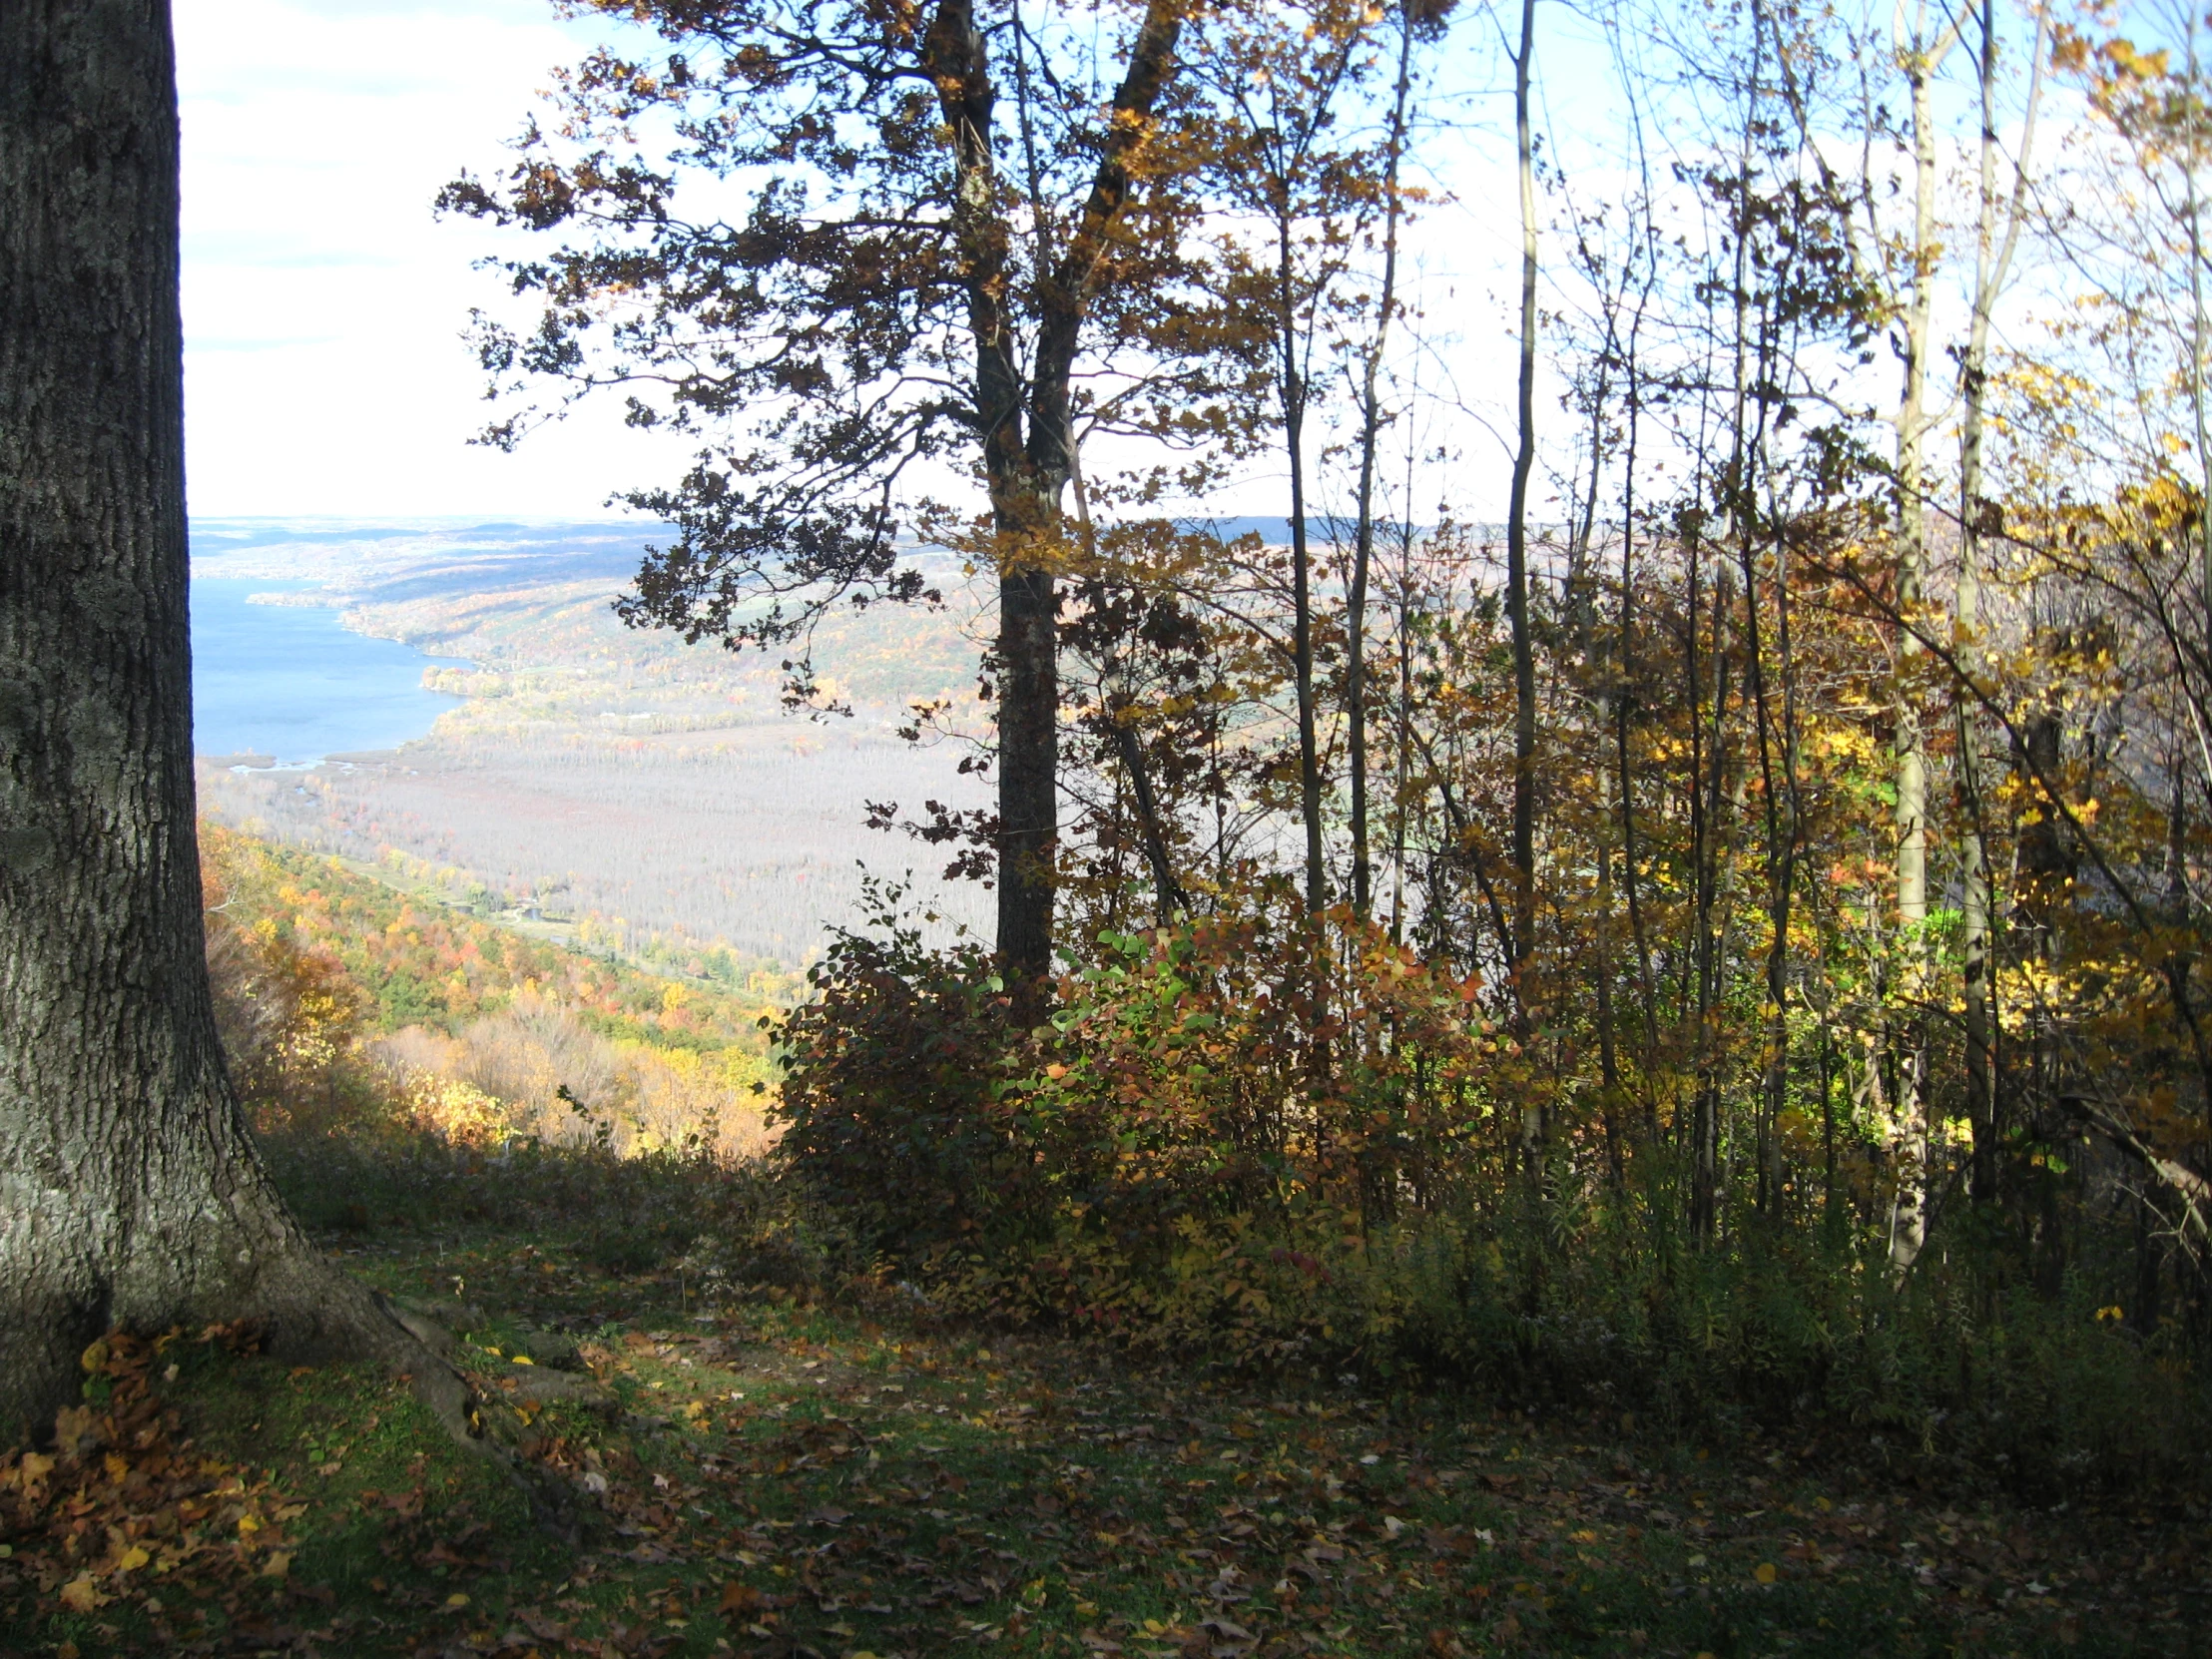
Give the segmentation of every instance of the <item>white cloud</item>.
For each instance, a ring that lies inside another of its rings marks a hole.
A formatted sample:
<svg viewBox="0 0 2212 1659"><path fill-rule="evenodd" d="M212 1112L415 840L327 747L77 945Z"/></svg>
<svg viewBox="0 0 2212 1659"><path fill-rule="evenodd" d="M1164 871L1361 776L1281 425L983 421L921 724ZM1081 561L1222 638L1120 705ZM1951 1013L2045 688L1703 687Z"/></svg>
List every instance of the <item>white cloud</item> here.
<svg viewBox="0 0 2212 1659"><path fill-rule="evenodd" d="M556 64L572 60L605 23L562 24L546 0L179 0L176 9L184 147L184 266L190 489L195 514L358 514L597 515L611 490L668 473L670 459L604 416L541 433L511 456L466 444L483 417L480 374L460 337L470 307L496 294L496 278L470 267L492 244L483 226L433 219L431 198L460 168L495 169Z"/></svg>
<svg viewBox="0 0 2212 1659"><path fill-rule="evenodd" d="M678 446L622 428L612 403L534 434L511 456L467 443L486 415L481 376L461 337L471 305L498 303L499 279L471 267L502 240L480 223L434 219L434 194L460 170L496 171L552 72L616 26L603 17L563 22L549 0L175 0L184 134L184 267L190 495L196 515L595 517L615 489L673 478L685 457ZM1448 134L1422 158L1459 196L1427 213L1411 237L1426 272L1406 276L1430 305L1428 394L1450 396L1445 379L1487 416L1501 418L1511 379L1507 271L1512 251L1509 141L1492 132ZM1459 485L1479 513L1503 498L1497 445L1476 427L1462 438L1470 465ZM1221 505L1230 510L1281 512L1282 483L1265 464ZM1477 95L1455 75L1450 102L1496 114L1494 86ZM1459 73L1480 78L1471 56Z"/></svg>

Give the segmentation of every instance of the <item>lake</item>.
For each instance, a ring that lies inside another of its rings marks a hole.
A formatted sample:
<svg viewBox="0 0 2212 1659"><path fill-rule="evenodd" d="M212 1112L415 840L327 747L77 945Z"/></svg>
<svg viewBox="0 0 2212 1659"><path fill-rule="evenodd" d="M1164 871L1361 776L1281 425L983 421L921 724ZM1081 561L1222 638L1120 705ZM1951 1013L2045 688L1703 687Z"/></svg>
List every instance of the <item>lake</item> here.
<svg viewBox="0 0 2212 1659"><path fill-rule="evenodd" d="M194 579L191 585L195 751L205 756L260 755L286 765L310 765L330 755L389 749L427 734L439 714L458 705L460 699L422 689L421 675L431 664L455 664L458 659L436 658L392 641L369 638L341 627L336 609L247 603L250 595L302 590L312 584L245 578Z"/></svg>

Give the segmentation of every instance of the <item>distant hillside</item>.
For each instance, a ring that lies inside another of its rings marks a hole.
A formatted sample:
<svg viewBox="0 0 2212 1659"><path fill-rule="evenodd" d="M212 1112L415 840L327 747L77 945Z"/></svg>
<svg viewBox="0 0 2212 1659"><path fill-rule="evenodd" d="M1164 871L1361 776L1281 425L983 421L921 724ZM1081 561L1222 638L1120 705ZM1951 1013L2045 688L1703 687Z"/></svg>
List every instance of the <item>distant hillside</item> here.
<svg viewBox="0 0 2212 1659"><path fill-rule="evenodd" d="M826 927L851 920L862 864L892 874L909 869L945 928L988 929L991 895L976 883L939 884L942 852L864 829L867 802L896 802L909 817L931 799L958 808L988 806L989 786L956 770L964 748L915 749L894 737L917 700L946 704L953 727L982 736L990 713L974 701L980 654L995 617L993 584L932 549L914 551L940 581L946 605L832 609L809 641L825 696L850 705L853 715L810 723L783 711L784 657L625 628L609 606L668 527L629 521L555 524L203 520L192 526L195 574L312 584L282 600L338 606L346 627L470 665L425 668L425 685L464 700L425 738L389 755L350 757L307 773L202 768L203 809L223 824L373 866L394 857L446 872L447 891L474 886L549 938L677 959L713 947L796 966L818 953ZM1212 520L1216 534L1287 538L1280 516Z"/></svg>
<svg viewBox="0 0 2212 1659"><path fill-rule="evenodd" d="M505 920L472 914L435 889L392 884L336 862L204 825L202 846L209 911L209 960L228 1057L251 1114L262 1131L326 1129L368 1101L371 1114L480 1143L524 1135L559 1141L607 1139L620 1152L706 1140L733 1154L760 1151L773 1134L765 1113L776 1076L763 1023L798 989L790 977L706 951L668 975L531 936ZM380 872L405 884L419 873L395 868Z"/></svg>
<svg viewBox="0 0 2212 1659"><path fill-rule="evenodd" d="M472 912L466 896L439 890L396 861L376 875L327 857L205 825L203 852L230 922L336 962L367 999L370 1030L386 1034L414 1024L453 1034L525 994L551 1001L607 1035L664 1047L765 1052L759 1017L796 997L804 987L793 975L710 948L666 960L666 972L653 972L616 957L534 936L510 918Z"/></svg>
<svg viewBox="0 0 2212 1659"><path fill-rule="evenodd" d="M591 581L615 591L635 577L645 545L669 536L668 527L634 522L563 523L535 525L429 520L399 525L354 525L336 521L203 519L191 524L192 571L196 577L250 577L312 582L335 603L388 602L519 585Z"/></svg>
<svg viewBox="0 0 2212 1659"><path fill-rule="evenodd" d="M973 713L980 633L988 627L988 589L944 567L945 608L889 607L833 611L813 637L825 693L852 704L855 715L812 723L782 710L783 654L738 653L620 624L608 602L634 570L649 526L367 526L206 522L195 526L196 573L319 583L315 597L341 605L346 626L473 666L424 668L425 684L464 699L427 737L389 755L349 757L305 773L202 766L201 800L208 815L235 828L376 867L392 857L451 873L438 884L452 892L474 885L547 937L677 960L712 947L798 966L818 950L826 924L850 920L862 861L892 874L911 866L930 887L942 855L864 828L867 801L982 805L984 789L957 771L959 749L916 750L893 736L914 700L944 700ZM933 895L946 916L982 926L989 896L971 882Z"/></svg>

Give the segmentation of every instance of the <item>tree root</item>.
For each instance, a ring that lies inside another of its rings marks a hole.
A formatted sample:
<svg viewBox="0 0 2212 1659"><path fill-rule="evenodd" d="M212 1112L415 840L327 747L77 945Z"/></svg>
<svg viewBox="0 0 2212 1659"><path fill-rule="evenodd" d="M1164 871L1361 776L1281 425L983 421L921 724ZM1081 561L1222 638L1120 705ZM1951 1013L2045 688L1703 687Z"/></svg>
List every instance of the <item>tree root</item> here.
<svg viewBox="0 0 2212 1659"><path fill-rule="evenodd" d="M498 1465L528 1501L536 1525L572 1544L580 1543L586 1518L575 1488L557 1473L528 1458L494 1427L495 1422L477 1409L476 1396L465 1376L447 1359L459 1345L453 1333L433 1320L402 1307L381 1292L369 1292L378 1311L418 1352L410 1369L402 1373L412 1383L415 1395L458 1445Z"/></svg>

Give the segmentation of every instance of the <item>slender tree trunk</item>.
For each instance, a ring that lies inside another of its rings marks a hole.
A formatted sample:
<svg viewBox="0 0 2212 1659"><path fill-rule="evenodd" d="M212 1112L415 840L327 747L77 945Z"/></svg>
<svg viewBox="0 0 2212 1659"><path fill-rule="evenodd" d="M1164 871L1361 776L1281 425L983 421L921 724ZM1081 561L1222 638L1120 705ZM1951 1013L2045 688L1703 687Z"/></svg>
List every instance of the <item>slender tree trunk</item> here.
<svg viewBox="0 0 2212 1659"><path fill-rule="evenodd" d="M1625 366L1627 430L1623 469L1622 532L1618 634L1619 685L1612 698L1612 728L1618 783L1621 880L1636 968L1643 1037L1640 1080L1646 1135L1655 1146L1659 1133L1656 1081L1658 1046L1657 1007L1650 940L1641 897L1632 721L1637 702L1636 608L1635 604L1636 484L1642 403L1639 352L1642 308L1640 304L1630 330Z"/></svg>
<svg viewBox="0 0 2212 1659"><path fill-rule="evenodd" d="M1512 470L1507 523L1507 603L1515 695L1512 844L1513 884L1510 953L1518 1010L1528 1008L1535 988L1529 982L1534 946L1536 900L1534 867L1536 696L1527 550L1528 491L1535 457L1534 394L1537 340L1538 232L1534 180L1531 99L1535 0L1522 0L1518 50L1514 59L1516 153L1521 254L1520 316L1516 410L1517 440ZM1542 1103L1532 1095L1522 1106L1522 1153L1532 1176L1540 1176L1544 1130ZM1524 1044L1529 1035L1524 1012L1520 1034Z"/></svg>
<svg viewBox="0 0 2212 1659"><path fill-rule="evenodd" d="M1407 728L1411 719L1412 529L1409 520L1405 526L1396 626L1395 747L1391 817L1391 854L1392 886L1390 936L1393 944L1403 944L1405 912L1405 864L1407 852L1409 806L1406 798L1411 746Z"/></svg>
<svg viewBox="0 0 2212 1659"><path fill-rule="evenodd" d="M330 1266L294 1227L262 1166L224 1068L207 981L195 825L178 278L178 133L167 0L10 0L0 8L0 1437L18 1438L77 1392L79 1352L103 1331L254 1318L281 1353L430 1360L362 1288Z"/></svg>
<svg viewBox="0 0 2212 1659"><path fill-rule="evenodd" d="M1822 1210L1824 1225L1833 1234L1837 1219L1836 1194L1837 1161L1836 1152L1836 1117L1833 1097L1835 1078L1833 1032L1825 1004L1820 1015L1819 1069L1823 1157Z"/></svg>
<svg viewBox="0 0 2212 1659"><path fill-rule="evenodd" d="M1572 531L1569 550L1568 601L1578 655L1597 684L1597 704L1601 717L1594 738L1599 750L1592 772L1597 836L1596 899L1592 973L1600 1066L1602 1125L1605 1137L1609 1178L1616 1193L1625 1186L1624 1146L1619 1119L1622 1098L1615 997L1616 951L1614 848L1609 837L1612 819L1610 780L1603 753L1612 723L1604 717L1619 694L1618 677L1597 634L1596 580L1591 571L1605 455L1605 423L1611 400L1609 366L1614 344L1609 326L1607 345L1590 392L1590 475L1579 518Z"/></svg>
<svg viewBox="0 0 2212 1659"><path fill-rule="evenodd" d="M1533 949L1535 898L1534 864L1536 690L1530 613L1527 544L1528 491L1535 457L1534 397L1537 341L1538 233L1534 185L1531 92L1535 0L1522 0L1518 52L1514 60L1516 150L1521 251L1520 315L1516 411L1517 441L1512 470L1507 523L1507 601L1515 695L1512 854L1514 874L1512 958L1515 974L1524 974Z"/></svg>
<svg viewBox="0 0 2212 1659"><path fill-rule="evenodd" d="M1769 685L1756 568L1747 537L1742 549L1741 568L1746 585L1746 636L1747 678L1753 702L1765 816L1769 937L1765 966L1765 1025L1758 1132L1758 1194L1760 1211L1772 1215L1780 1209L1783 1170L1777 1125L1786 1104L1790 1053L1788 1035L1789 944L1800 829L1795 772L1794 698L1787 684L1791 676L1786 549L1777 536L1775 573L1778 669L1784 680L1783 709L1777 710Z"/></svg>
<svg viewBox="0 0 2212 1659"><path fill-rule="evenodd" d="M1983 537L1993 529L1994 506L1982 497L1988 342L1994 304L2003 287L2024 210L2023 198L2037 115L2047 8L2038 9L2022 145L2002 244L1997 243L1996 122L1997 18L1993 0L1980 6L1978 202L1974 287L1968 337L1961 365L1962 415L1960 438L1960 554L1954 606L1956 662L1968 676L1977 672L1982 658L1977 637ZM1957 698L1958 773L1961 814L1961 940L1965 1094L1972 1139L1971 1194L1976 1203L1996 1198L1999 1110L1991 963L1991 882L1986 841L1981 734L1971 694Z"/></svg>
<svg viewBox="0 0 2212 1659"><path fill-rule="evenodd" d="M1131 722L1129 696L1109 686L1107 715L1116 752L1130 785L1138 814L1140 834L1154 883L1158 918L1163 925L1170 924L1186 905L1176 876L1140 737Z"/></svg>
<svg viewBox="0 0 2212 1659"><path fill-rule="evenodd" d="M1618 608L1617 679L1607 699L1615 761L1620 831L1620 878L1635 963L1643 1042L1638 1078L1647 1143L1657 1147L1660 1131L1656 1084L1658 1045L1657 1007L1649 933L1642 905L1632 721L1638 706L1635 584L1638 523L1637 486L1643 405L1641 336L1657 275L1657 233L1651 219L1651 177L1634 78L1616 41L1615 53L1621 84L1629 90L1629 111L1638 160L1639 185L1633 251L1623 258L1630 271L1641 258L1644 273L1626 334L1621 365L1625 414L1621 495L1621 542Z"/></svg>
<svg viewBox="0 0 2212 1659"><path fill-rule="evenodd" d="M1711 742L1693 746L1693 769L1703 751L1704 776L1693 771L1693 847L1696 860L1695 948L1697 1073L1692 1125L1690 1230L1700 1248L1710 1246L1717 1234L1720 1189L1721 1095L1720 1008L1727 909L1722 888L1724 853L1724 811L1730 799L1726 714L1730 690L1731 655L1727 624L1733 605L1728 567L1723 560L1716 571L1712 609L1713 698ZM1700 723L1695 662L1691 666L1692 725ZM1696 635L1695 604L1689 612L1690 634Z"/></svg>
<svg viewBox="0 0 2212 1659"><path fill-rule="evenodd" d="M1896 880L1901 931L1897 989L1901 996L1893 1146L1897 1182L1891 1217L1890 1258L1894 1273L1908 1271L1926 1244L1932 1148L1926 1093L1927 1035L1922 1006L1926 998L1927 842L1927 742L1917 682L1923 650L1913 626L1900 629L1895 758ZM1938 173L1931 80L1954 33L1931 50L1926 40L1924 5L1921 26L1901 53L1910 95L1915 180L1912 281L1905 312L1904 375L1896 422L1896 501L1899 543L1897 597L1900 614L1916 622L1925 597L1927 566L1924 447L1928 422L1925 399L1936 248L1935 214Z"/></svg>
<svg viewBox="0 0 2212 1659"><path fill-rule="evenodd" d="M2202 225L2202 206L2197 164L2204 135L2203 94L2197 38L2198 14L2190 9L2186 37L2186 67L2191 116L2190 129L2182 152L2186 224L2190 262L2191 347L2188 381L2201 502L2207 506L2198 513L2197 529L2199 544L2198 598L2202 611L2203 637L2200 643L2208 669L2212 671L2212 420L2208 420L2206 376L2207 353L2212 353L2212 312L2208 312L2204 280L2207 248Z"/></svg>
<svg viewBox="0 0 2212 1659"><path fill-rule="evenodd" d="M1300 802L1305 843L1305 902L1309 914L1319 914L1328 901L1323 831L1310 549L1307 517L1304 437L1307 394L1300 359L1289 203L1281 203L1278 224L1278 323L1286 452L1290 470L1293 601L1293 672L1299 752Z"/></svg>
<svg viewBox="0 0 2212 1659"><path fill-rule="evenodd" d="M1354 905L1363 918L1371 913L1373 878L1369 819L1369 771L1366 668L1366 613L1375 535L1375 484L1382 425L1380 377L1394 306L1400 210L1399 175L1408 105L1414 20L1402 3L1398 10L1398 59L1391 112L1385 143L1383 270L1375 330L1363 366L1360 462L1355 545L1347 608L1348 660L1347 703Z"/></svg>
<svg viewBox="0 0 2212 1659"><path fill-rule="evenodd" d="M1595 770L1600 837L1598 846L1595 986L1602 1096L1602 1124L1606 1141L1608 1174L1616 1193L1625 1186L1625 1166L1619 1113L1623 1098L1619 1065L1614 996L1614 849L1602 830L1610 816L1610 803L1606 800L1608 775L1601 761Z"/></svg>

